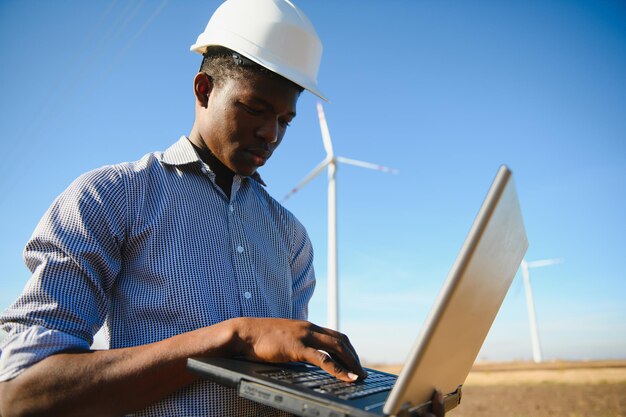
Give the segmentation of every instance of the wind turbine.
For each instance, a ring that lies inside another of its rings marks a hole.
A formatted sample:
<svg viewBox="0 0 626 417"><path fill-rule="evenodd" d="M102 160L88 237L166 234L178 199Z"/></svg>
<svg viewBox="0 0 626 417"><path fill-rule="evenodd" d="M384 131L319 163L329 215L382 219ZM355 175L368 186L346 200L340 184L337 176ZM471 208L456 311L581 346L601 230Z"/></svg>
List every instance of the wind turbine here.
<svg viewBox="0 0 626 417"><path fill-rule="evenodd" d="M393 174L397 174L397 170L371 163L347 158L335 155L333 149L329 131L322 105L318 101L317 109L323 143L326 153L326 158L321 162L296 186L284 197L283 202L290 198L326 168L328 169L328 267L327 310L328 327L335 330L339 329L338 309L337 254L337 218L336 195L336 173L338 163L346 164Z"/></svg>
<svg viewBox="0 0 626 417"><path fill-rule="evenodd" d="M521 263L522 272L525 288L529 319L529 325L531 333L531 338L533 353L533 360L536 364L542 362L542 357L537 326L532 290L530 282L530 269L535 268L549 266L561 263L563 259L550 259L528 262L524 259Z"/></svg>

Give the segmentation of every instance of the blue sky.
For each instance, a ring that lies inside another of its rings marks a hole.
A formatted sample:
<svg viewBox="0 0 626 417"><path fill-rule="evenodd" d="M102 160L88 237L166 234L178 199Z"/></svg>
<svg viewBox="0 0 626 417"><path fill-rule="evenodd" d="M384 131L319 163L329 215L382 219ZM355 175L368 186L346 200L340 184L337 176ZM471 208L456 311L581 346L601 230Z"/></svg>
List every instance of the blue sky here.
<svg viewBox="0 0 626 417"><path fill-rule="evenodd" d="M297 2L317 28L325 47L318 85L332 101L324 106L336 154L395 167L401 172L394 176L342 165L338 172L339 263L342 330L349 334L364 360L371 362L402 362L436 297L500 163L513 169L530 242L527 259L564 258L564 263L531 271L543 354L548 359L626 358L626 274L623 267L626 249L626 5L620 1L361 1L301 0ZM0 282L0 308L5 308L15 299L30 276L21 259L22 248L51 201L79 174L106 164L139 159L144 153L164 149L191 129L193 114L192 80L201 60L189 50L219 1L59 2L0 0L0 137L3 143L3 162L0 168L0 260L4 266ZM303 94L298 104L298 115L273 159L260 170L271 194L280 199L324 157L313 94ZM321 175L285 204L307 227L316 250L317 290L310 307L310 320L325 324L326 258L326 179ZM530 359L532 355L523 285L517 276L479 356L489 360Z"/></svg>

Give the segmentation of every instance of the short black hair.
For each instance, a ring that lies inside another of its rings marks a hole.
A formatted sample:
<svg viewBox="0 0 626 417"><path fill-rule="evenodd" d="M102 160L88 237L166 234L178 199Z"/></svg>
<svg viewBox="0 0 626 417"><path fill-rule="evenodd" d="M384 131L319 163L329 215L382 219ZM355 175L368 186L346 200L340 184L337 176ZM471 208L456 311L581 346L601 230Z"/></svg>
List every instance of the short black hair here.
<svg viewBox="0 0 626 417"><path fill-rule="evenodd" d="M225 79L243 79L252 74L261 74L278 79L281 79L291 84L300 92L304 91L302 87L274 72L250 60L244 56L228 48L220 46L210 46L203 55L203 59L199 71L208 75L216 85L221 85Z"/></svg>

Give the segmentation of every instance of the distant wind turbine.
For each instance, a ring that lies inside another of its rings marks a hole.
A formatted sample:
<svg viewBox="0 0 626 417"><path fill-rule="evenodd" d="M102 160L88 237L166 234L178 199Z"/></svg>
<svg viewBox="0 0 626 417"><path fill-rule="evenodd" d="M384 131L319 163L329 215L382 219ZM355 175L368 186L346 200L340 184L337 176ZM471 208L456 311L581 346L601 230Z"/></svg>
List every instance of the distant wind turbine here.
<svg viewBox="0 0 626 417"><path fill-rule="evenodd" d="M388 173L397 174L397 170L375 164L337 156L335 156L333 149L329 131L323 109L322 104L318 101L317 108L323 143L326 153L326 158L320 163L295 187L284 197L283 202L290 198L326 168L328 168L328 278L327 303L328 327L337 330L339 329L338 309L337 254L337 223L336 190L336 178L337 164L340 163L371 169Z"/></svg>
<svg viewBox="0 0 626 417"><path fill-rule="evenodd" d="M549 266L561 263L563 259L550 259L528 262L524 259L521 263L522 273L526 292L526 296L529 318L529 325L531 333L531 338L533 353L533 359L536 364L542 362L542 356L538 332L532 290L530 280L530 269L535 268Z"/></svg>

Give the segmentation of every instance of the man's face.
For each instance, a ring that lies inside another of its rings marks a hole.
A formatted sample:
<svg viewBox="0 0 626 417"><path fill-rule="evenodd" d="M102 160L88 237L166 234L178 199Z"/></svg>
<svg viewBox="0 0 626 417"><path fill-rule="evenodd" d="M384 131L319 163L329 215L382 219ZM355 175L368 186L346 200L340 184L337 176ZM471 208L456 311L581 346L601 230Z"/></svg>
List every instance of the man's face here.
<svg viewBox="0 0 626 417"><path fill-rule="evenodd" d="M200 113L200 134L204 143L219 160L235 173L246 176L251 175L268 160L281 141L289 124L295 116L299 92L296 87L285 81L260 74L255 74L240 80L227 79L219 86L213 85L209 92L207 107Z"/></svg>

